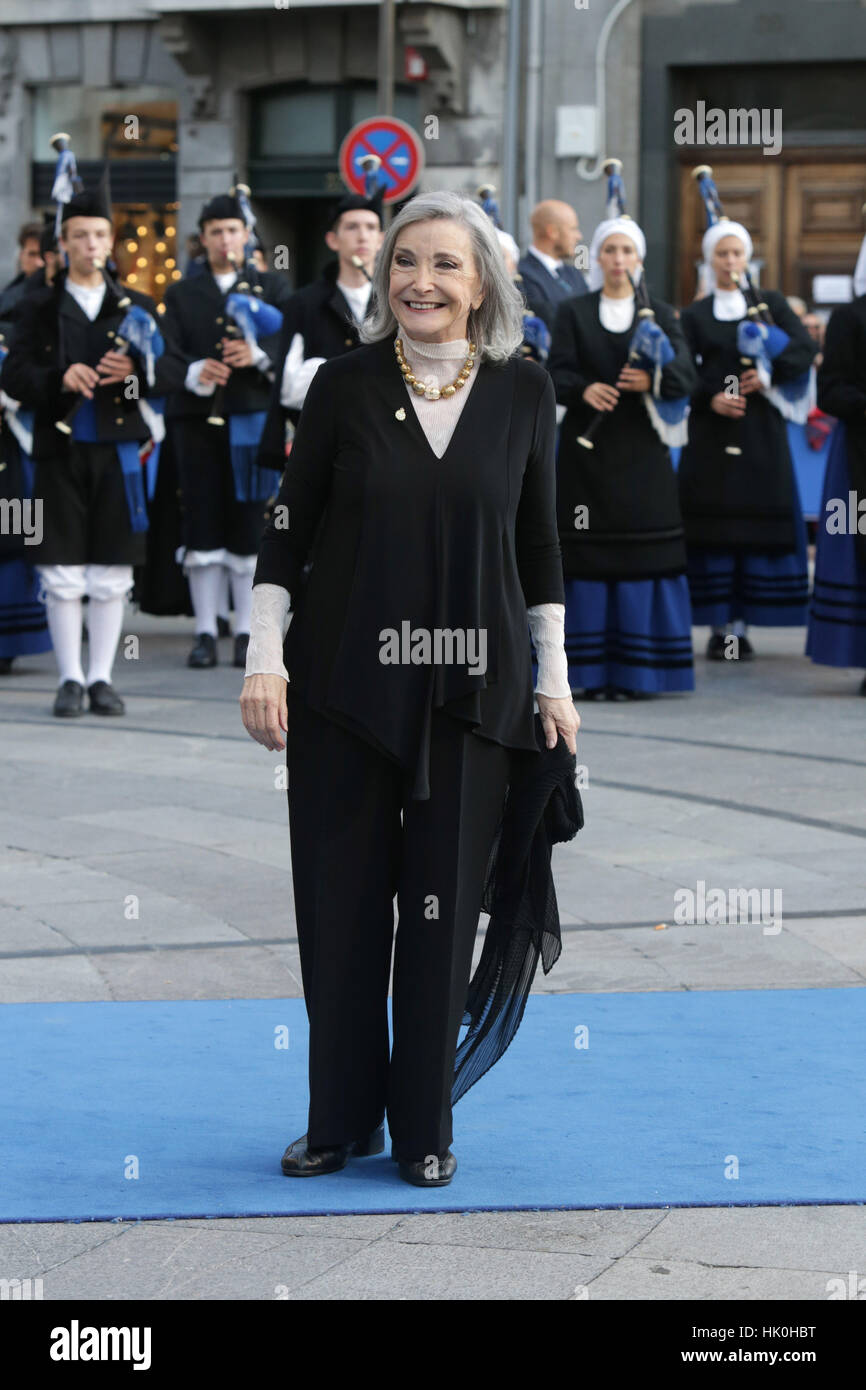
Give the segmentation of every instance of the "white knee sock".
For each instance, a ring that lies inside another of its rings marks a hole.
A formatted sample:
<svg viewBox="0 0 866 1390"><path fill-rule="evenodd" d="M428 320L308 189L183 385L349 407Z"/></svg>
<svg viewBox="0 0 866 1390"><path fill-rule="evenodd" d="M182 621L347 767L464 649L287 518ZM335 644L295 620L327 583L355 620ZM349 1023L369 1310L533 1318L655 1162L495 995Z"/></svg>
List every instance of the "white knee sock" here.
<svg viewBox="0 0 866 1390"><path fill-rule="evenodd" d="M59 685L68 680L74 680L83 686L85 682L81 661L82 629L82 602L80 596L73 598L59 598L47 591L45 601L48 625L59 673Z"/></svg>
<svg viewBox="0 0 866 1390"><path fill-rule="evenodd" d="M249 634L252 602L253 578L252 573L239 573L233 570L229 572L235 619L234 630L236 635L243 633Z"/></svg>
<svg viewBox="0 0 866 1390"><path fill-rule="evenodd" d="M217 632L216 619L223 580L222 575L223 566L219 563L199 566L190 566L187 575L195 618L195 634L208 633L216 638Z"/></svg>
<svg viewBox="0 0 866 1390"><path fill-rule="evenodd" d="M105 599L96 599L91 595L88 607L89 663L87 683L88 687L97 681L105 681L110 683L113 664L122 629L124 602L123 595Z"/></svg>

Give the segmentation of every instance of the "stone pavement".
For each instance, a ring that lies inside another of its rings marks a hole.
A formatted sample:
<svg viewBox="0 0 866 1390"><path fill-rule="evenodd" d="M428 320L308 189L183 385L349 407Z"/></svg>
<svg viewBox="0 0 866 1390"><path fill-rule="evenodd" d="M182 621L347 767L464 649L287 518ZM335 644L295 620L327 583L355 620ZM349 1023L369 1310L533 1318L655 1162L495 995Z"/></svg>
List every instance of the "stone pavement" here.
<svg viewBox="0 0 866 1390"><path fill-rule="evenodd" d="M583 705L577 761L585 766L587 827L553 856L563 930L563 956L537 989L563 992L835 987L862 988L866 977L866 701L856 695L861 674L815 667L802 658L803 630L753 632L759 659L741 667L698 661L698 693L638 703ZM192 621L128 613L124 631L141 639L138 659L117 658L115 684L128 703L124 719L52 720L53 657L25 658L0 685L0 727L5 793L0 811L0 1001L282 997L302 994L292 903L285 793L277 779L285 758L255 746L242 729L237 701L243 675L229 666L201 672L185 668ZM866 1272L866 1205L437 1214L1 1225L0 1270L20 1278L43 1277L45 1299L271 1299L278 1284L302 1299L574 1299L581 1286L596 1300L825 1300L828 1279ZM699 883L781 891L783 929L766 935L759 925L678 925L675 893ZM122 904L132 892L140 898L140 917L127 921ZM707 633L696 629L696 649L702 653Z"/></svg>

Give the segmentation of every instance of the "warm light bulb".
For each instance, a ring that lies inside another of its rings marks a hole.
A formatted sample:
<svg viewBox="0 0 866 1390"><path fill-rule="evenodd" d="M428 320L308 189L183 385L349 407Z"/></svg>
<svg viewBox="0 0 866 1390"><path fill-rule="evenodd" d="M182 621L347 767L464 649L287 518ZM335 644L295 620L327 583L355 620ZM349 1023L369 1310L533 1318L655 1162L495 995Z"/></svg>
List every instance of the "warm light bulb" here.
<svg viewBox="0 0 866 1390"><path fill-rule="evenodd" d="M142 256L136 259L136 265L141 268L146 267L148 263L147 258Z"/></svg>
<svg viewBox="0 0 866 1390"><path fill-rule="evenodd" d="M155 251L159 253L164 253L167 249L165 241L158 241L155 246Z"/></svg>
<svg viewBox="0 0 866 1390"><path fill-rule="evenodd" d="M175 227L172 225L166 226L166 236L171 237L175 235L176 231Z"/></svg>
<svg viewBox="0 0 866 1390"><path fill-rule="evenodd" d="M137 283L138 276L134 271L126 277L128 282L132 284Z"/></svg>
<svg viewBox="0 0 866 1390"><path fill-rule="evenodd" d="M181 273L178 269L172 270L172 279L176 280L181 278Z"/></svg>
<svg viewBox="0 0 866 1390"><path fill-rule="evenodd" d="M137 235L141 238L148 236L148 228L143 225L139 225L136 229Z"/></svg>
<svg viewBox="0 0 866 1390"><path fill-rule="evenodd" d="M155 283L159 284L163 284L166 280L166 276L160 273L155 275Z"/></svg>
<svg viewBox="0 0 866 1390"><path fill-rule="evenodd" d="M166 312L166 308L165 304L161 302L161 303L157 304L156 309L159 314L163 314Z"/></svg>
<svg viewBox="0 0 866 1390"><path fill-rule="evenodd" d="M176 262L174 258L166 258L164 263L167 269L172 269L176 266Z"/></svg>
<svg viewBox="0 0 866 1390"><path fill-rule="evenodd" d="M129 253L133 253L137 252L138 248L138 243L131 240L126 243L126 249Z"/></svg>

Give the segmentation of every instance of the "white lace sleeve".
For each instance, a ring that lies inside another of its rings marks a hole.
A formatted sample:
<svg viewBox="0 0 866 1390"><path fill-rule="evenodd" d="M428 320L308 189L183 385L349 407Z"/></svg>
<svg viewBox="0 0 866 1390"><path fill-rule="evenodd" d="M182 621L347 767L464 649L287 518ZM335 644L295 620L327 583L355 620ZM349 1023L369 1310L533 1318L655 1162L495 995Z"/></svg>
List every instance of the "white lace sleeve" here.
<svg viewBox="0 0 866 1390"><path fill-rule="evenodd" d="M260 583L253 586L249 641L247 649L245 676L268 673L279 675L288 682L289 678L283 662L283 643L291 620L289 592L281 586L269 583Z"/></svg>
<svg viewBox="0 0 866 1390"><path fill-rule="evenodd" d="M536 692L555 698L570 698L571 693L568 676L568 664L564 646L564 629L565 609L563 604L545 603L528 608L527 613L533 643L536 653L538 666Z"/></svg>

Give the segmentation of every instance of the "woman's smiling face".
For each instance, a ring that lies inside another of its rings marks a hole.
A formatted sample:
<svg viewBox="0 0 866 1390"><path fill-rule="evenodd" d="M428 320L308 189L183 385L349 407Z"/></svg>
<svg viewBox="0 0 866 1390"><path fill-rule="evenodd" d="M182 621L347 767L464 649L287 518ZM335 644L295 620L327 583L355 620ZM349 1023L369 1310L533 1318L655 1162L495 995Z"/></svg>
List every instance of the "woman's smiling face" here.
<svg viewBox="0 0 866 1390"><path fill-rule="evenodd" d="M484 300L468 230L451 219L435 218L410 224L397 236L390 267L389 304L401 329L410 337L429 342L444 342L468 337L468 317L470 309L477 309Z"/></svg>

